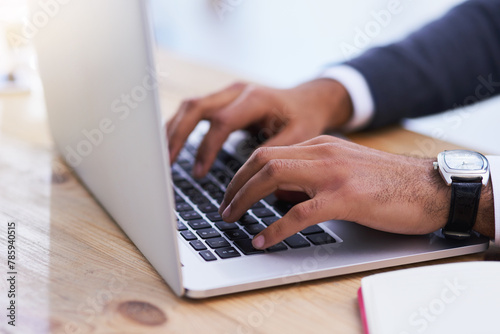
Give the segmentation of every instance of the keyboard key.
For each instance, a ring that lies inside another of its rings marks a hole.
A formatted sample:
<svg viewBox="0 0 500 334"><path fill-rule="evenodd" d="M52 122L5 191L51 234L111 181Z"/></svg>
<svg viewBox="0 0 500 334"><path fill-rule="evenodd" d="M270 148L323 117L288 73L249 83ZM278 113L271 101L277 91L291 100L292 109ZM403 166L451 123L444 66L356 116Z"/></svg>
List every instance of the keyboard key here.
<svg viewBox="0 0 500 334"><path fill-rule="evenodd" d="M178 171L172 171L171 176L172 176L172 180L175 182L173 183L178 182L186 179L185 178L185 177L181 175Z"/></svg>
<svg viewBox="0 0 500 334"><path fill-rule="evenodd" d="M224 198L224 195L223 194L219 196L212 196L213 199L220 205L222 202Z"/></svg>
<svg viewBox="0 0 500 334"><path fill-rule="evenodd" d="M271 224L280 219L279 217L275 216L273 217L271 217L263 218L262 221L266 226L272 225Z"/></svg>
<svg viewBox="0 0 500 334"><path fill-rule="evenodd" d="M310 245L308 241L306 240L301 236L297 234L294 235L284 240L286 244L292 248L296 248L309 247Z"/></svg>
<svg viewBox="0 0 500 334"><path fill-rule="evenodd" d="M311 225L313 226L310 226L301 231L302 234L307 235L319 233L323 233L324 231L320 226L316 225Z"/></svg>
<svg viewBox="0 0 500 334"><path fill-rule="evenodd" d="M206 250L207 248L203 243L203 242L199 240L194 240L196 241L192 241L189 243L196 251Z"/></svg>
<svg viewBox="0 0 500 334"><path fill-rule="evenodd" d="M206 243L212 248L218 248L225 247L229 247L230 245L228 241L221 237L217 238L207 239Z"/></svg>
<svg viewBox="0 0 500 334"><path fill-rule="evenodd" d="M214 213L209 213L206 215L209 220L213 222L220 221L222 221L222 219L221 215L217 212L212 212Z"/></svg>
<svg viewBox="0 0 500 334"><path fill-rule="evenodd" d="M196 235L195 235L189 230L185 230L180 232L184 239L188 241L195 240L197 239Z"/></svg>
<svg viewBox="0 0 500 334"><path fill-rule="evenodd" d="M254 218L251 216L247 214L246 214L242 216L239 221L239 224L246 226L246 225L255 224L259 222Z"/></svg>
<svg viewBox="0 0 500 334"><path fill-rule="evenodd" d="M201 238L205 239L219 237L221 236L219 232L213 228L208 228L206 229L198 230L197 233Z"/></svg>
<svg viewBox="0 0 500 334"><path fill-rule="evenodd" d="M331 243L335 243L336 241L333 237L326 233L318 233L316 234L308 235L307 238L308 239L315 245L321 245Z"/></svg>
<svg viewBox="0 0 500 334"><path fill-rule="evenodd" d="M213 255L211 251L207 250L204 250L198 253L203 257L204 260L209 261L213 261L218 259Z"/></svg>
<svg viewBox="0 0 500 334"><path fill-rule="evenodd" d="M171 168L171 173L175 173L179 174L181 169L177 164L178 163L174 163Z"/></svg>
<svg viewBox="0 0 500 334"><path fill-rule="evenodd" d="M177 162L178 165L182 165L189 164L189 160L184 156L179 156L176 162Z"/></svg>
<svg viewBox="0 0 500 334"><path fill-rule="evenodd" d="M220 248L215 250L216 253L223 259L237 257L241 256L237 250L235 248L231 247L226 247L228 248Z"/></svg>
<svg viewBox="0 0 500 334"><path fill-rule="evenodd" d="M183 203L185 202L183 198L179 195L176 192L174 195L174 199L176 204Z"/></svg>
<svg viewBox="0 0 500 334"><path fill-rule="evenodd" d="M213 183L209 177L205 176L200 179L196 179L196 182L204 188L204 185L208 183Z"/></svg>
<svg viewBox="0 0 500 334"><path fill-rule="evenodd" d="M223 163L226 167L235 173L242 165L230 154L224 150L220 150L217 156L217 159Z"/></svg>
<svg viewBox="0 0 500 334"><path fill-rule="evenodd" d="M210 203L206 203L198 205L198 208L204 213L208 213L217 212L218 210L218 208L214 205Z"/></svg>
<svg viewBox="0 0 500 334"><path fill-rule="evenodd" d="M264 204L263 205L260 201L252 205L251 209L265 208L263 207L265 207Z"/></svg>
<svg viewBox="0 0 500 334"><path fill-rule="evenodd" d="M266 208L259 208L261 209L256 209L252 210L253 214L255 214L257 217L262 218L271 216L275 216L275 214L273 212Z"/></svg>
<svg viewBox="0 0 500 334"><path fill-rule="evenodd" d="M234 230L225 232L226 238L227 236L230 240L247 239L249 238L247 234L242 230L238 229L239 230Z"/></svg>
<svg viewBox="0 0 500 334"><path fill-rule="evenodd" d="M210 228L211 227L210 223L209 223L202 219L200 219L196 220L188 221L189 226L193 229L197 230L198 229Z"/></svg>
<svg viewBox="0 0 500 334"><path fill-rule="evenodd" d="M220 191L220 187L213 182L211 181L205 182L202 186L203 189L210 193L213 192Z"/></svg>
<svg viewBox="0 0 500 334"><path fill-rule="evenodd" d="M190 197L190 199L194 204L199 205L206 204L210 204L210 203L209 199L204 196L205 195L199 194L201 195L198 195Z"/></svg>
<svg viewBox="0 0 500 334"><path fill-rule="evenodd" d="M184 190L191 189L193 188L193 185L188 181L184 179L182 180L180 180L173 183L184 192Z"/></svg>
<svg viewBox="0 0 500 334"><path fill-rule="evenodd" d="M194 220L203 218L196 212L194 211L187 211L185 212L180 212L179 215L185 220Z"/></svg>
<svg viewBox="0 0 500 334"><path fill-rule="evenodd" d="M275 252L284 251L288 249L284 243L282 242L279 243L270 247L266 249L269 252Z"/></svg>
<svg viewBox="0 0 500 334"><path fill-rule="evenodd" d="M269 205L274 206L275 202L278 200L276 196L273 194L271 194L269 195L263 199L263 200L269 204Z"/></svg>
<svg viewBox="0 0 500 334"><path fill-rule="evenodd" d="M236 160L232 160L234 161L231 161L225 166L235 174L242 166L242 164Z"/></svg>
<svg viewBox="0 0 500 334"><path fill-rule="evenodd" d="M224 192L221 190L217 190L215 191L209 192L209 195L213 198L215 199L220 197L224 197Z"/></svg>
<svg viewBox="0 0 500 334"><path fill-rule="evenodd" d="M189 173L190 173L193 165L191 162L187 161L180 161L182 162L178 162L178 165L184 170Z"/></svg>
<svg viewBox="0 0 500 334"><path fill-rule="evenodd" d="M187 228L182 222L178 221L177 222L177 229L178 231L182 231L187 230Z"/></svg>
<svg viewBox="0 0 500 334"><path fill-rule="evenodd" d="M264 226L260 224L253 224L245 226L245 229L249 234L254 235L258 234L259 233L265 229L265 226Z"/></svg>
<svg viewBox="0 0 500 334"><path fill-rule="evenodd" d="M263 252L265 251L256 249L253 247L250 239L239 239L234 242L237 247L246 255L250 255L254 254L265 253Z"/></svg>
<svg viewBox="0 0 500 334"><path fill-rule="evenodd" d="M273 207L279 214L283 216L292 208L294 204L280 200L278 200L274 203Z"/></svg>
<svg viewBox="0 0 500 334"><path fill-rule="evenodd" d="M229 223L223 221L219 221L214 223L214 224L219 230L224 231L235 230L239 229L238 225L237 225L234 223Z"/></svg>
<svg viewBox="0 0 500 334"><path fill-rule="evenodd" d="M176 211L180 212L187 211L192 211L193 209L189 204L184 202L185 203L182 203L176 204Z"/></svg>
<svg viewBox="0 0 500 334"><path fill-rule="evenodd" d="M188 152L192 155L195 156L197 152L197 149L190 143L186 143L184 146L184 150Z"/></svg>
<svg viewBox="0 0 500 334"><path fill-rule="evenodd" d="M196 197L203 196L201 192L198 190L194 188L191 188L187 189L182 189L183 193L191 199L191 198Z"/></svg>
<svg viewBox="0 0 500 334"><path fill-rule="evenodd" d="M211 173L217 181L226 187L230 183L231 179L231 176L226 172L222 169L218 167L214 167L211 169Z"/></svg>

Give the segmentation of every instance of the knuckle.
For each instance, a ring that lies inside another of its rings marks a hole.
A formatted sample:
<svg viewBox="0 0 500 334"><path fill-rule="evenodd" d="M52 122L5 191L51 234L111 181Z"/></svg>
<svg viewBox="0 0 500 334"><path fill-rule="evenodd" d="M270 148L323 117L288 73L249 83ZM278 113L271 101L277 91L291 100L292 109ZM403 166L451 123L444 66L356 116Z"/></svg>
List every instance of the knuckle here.
<svg viewBox="0 0 500 334"><path fill-rule="evenodd" d="M274 240L278 239L282 239L282 237L286 235L286 227L284 223L280 220L271 225L271 226L267 228L268 232L267 232L270 237Z"/></svg>
<svg viewBox="0 0 500 334"><path fill-rule="evenodd" d="M338 152L340 147L339 148L339 143L330 141L330 142L323 143L318 146L319 149L327 151L328 153L333 155L334 154Z"/></svg>
<svg viewBox="0 0 500 334"><path fill-rule="evenodd" d="M334 137L327 135L321 135L317 137L319 141L319 142L324 143L328 143L332 142L332 138Z"/></svg>
<svg viewBox="0 0 500 334"><path fill-rule="evenodd" d="M264 166L264 170L265 175L271 178L273 178L277 176L281 173L285 166L284 167L284 162L280 160L271 160Z"/></svg>
<svg viewBox="0 0 500 334"><path fill-rule="evenodd" d="M218 130L226 129L230 128L231 124L231 119L226 115L224 115L220 113L216 113L211 117L210 121L212 126L213 126Z"/></svg>
<svg viewBox="0 0 500 334"><path fill-rule="evenodd" d="M197 98L189 98L191 99L184 100L183 103L185 112L190 113L196 110L200 107L201 101L201 99Z"/></svg>
<svg viewBox="0 0 500 334"><path fill-rule="evenodd" d="M248 85L246 89L247 89L247 98L249 99L253 99L257 100L261 99L265 94L266 96L266 91L264 88L254 85Z"/></svg>
<svg viewBox="0 0 500 334"><path fill-rule="evenodd" d="M238 81L236 82L235 82L228 87L228 89L233 90L241 90L245 88L248 84L244 82Z"/></svg>
<svg viewBox="0 0 500 334"><path fill-rule="evenodd" d="M258 165L267 163L269 154L269 149L267 148L261 147L257 149L256 149L252 155L252 160Z"/></svg>
<svg viewBox="0 0 500 334"><path fill-rule="evenodd" d="M291 214L294 219L300 223L309 218L312 213L314 213L314 211L311 207L311 205L302 204L294 206L289 213Z"/></svg>

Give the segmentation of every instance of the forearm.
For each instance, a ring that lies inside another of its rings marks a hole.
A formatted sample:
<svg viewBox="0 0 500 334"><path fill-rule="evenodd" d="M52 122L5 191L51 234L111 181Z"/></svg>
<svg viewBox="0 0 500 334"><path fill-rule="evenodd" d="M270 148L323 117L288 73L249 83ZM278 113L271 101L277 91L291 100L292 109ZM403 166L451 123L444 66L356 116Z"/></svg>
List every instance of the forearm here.
<svg viewBox="0 0 500 334"><path fill-rule="evenodd" d="M495 233L495 225L494 208L494 204L492 186L491 181L487 186L482 189L478 212L476 222L473 229L481 234L494 239Z"/></svg>
<svg viewBox="0 0 500 334"><path fill-rule="evenodd" d="M337 81L326 78L320 78L306 82L292 89L290 94L302 95L306 101L315 101L316 105L321 105L322 107L316 107L316 110L304 110L304 112L311 112L311 117L314 114L324 114L328 116L320 118L324 121L324 130L331 129L335 129L340 127L347 123L352 116L353 112L353 106L351 98L345 87Z"/></svg>
<svg viewBox="0 0 500 334"><path fill-rule="evenodd" d="M430 217L434 217L437 227L441 228L445 226L449 215L451 199L451 187L447 186L444 182L438 171L434 170L432 163L436 159L423 159L428 166L426 173L426 182L436 191L428 194L425 203L422 203L422 207ZM492 184L490 181L487 186L482 188L477 216L473 229L479 233L490 238L494 238L495 232L494 202L493 197Z"/></svg>

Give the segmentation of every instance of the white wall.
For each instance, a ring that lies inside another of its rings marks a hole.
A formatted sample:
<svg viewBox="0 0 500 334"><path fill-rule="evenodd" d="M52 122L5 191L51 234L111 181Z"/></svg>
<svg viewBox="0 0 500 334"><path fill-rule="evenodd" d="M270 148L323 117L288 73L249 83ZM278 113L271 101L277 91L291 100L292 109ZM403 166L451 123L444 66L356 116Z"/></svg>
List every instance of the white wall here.
<svg viewBox="0 0 500 334"><path fill-rule="evenodd" d="M358 30L372 29L374 37L369 39L369 44L362 45L358 39L357 46L367 47L388 42L400 38L428 21L441 15L452 6L464 0L418 0L352 0L346 1L324 0L153 0L158 39L161 45L189 57L220 67L232 70L246 77L265 83L278 86L290 86L315 75L321 67L328 63L343 61L349 55L341 50L342 46L351 45L356 47L355 39ZM383 23L385 28L376 21L373 14L389 9L391 3L398 3L399 14L393 15ZM217 8L227 8L222 19L218 14Z"/></svg>

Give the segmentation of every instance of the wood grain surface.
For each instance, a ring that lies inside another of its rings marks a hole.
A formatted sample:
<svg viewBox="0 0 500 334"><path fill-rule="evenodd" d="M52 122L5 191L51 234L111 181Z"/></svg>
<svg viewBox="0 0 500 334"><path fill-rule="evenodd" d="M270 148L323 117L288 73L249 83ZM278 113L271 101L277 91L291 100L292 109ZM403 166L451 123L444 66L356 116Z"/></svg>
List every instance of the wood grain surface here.
<svg viewBox="0 0 500 334"><path fill-rule="evenodd" d="M165 283L121 230L80 184L54 151L47 124L41 91L37 87L30 95L0 96L0 266L1 278L0 309L7 307L6 289L7 222L15 222L17 235L17 310L16 327L9 326L3 311L0 322L1 333L253 333L362 333L356 295L362 277L381 270L348 275L196 301L176 297ZM236 80L235 76L192 62L163 51L158 56L159 67L166 76L162 82L161 97L165 119L173 113L182 99L210 93ZM349 136L355 142L391 152L424 156L433 156L443 149L454 146L394 127L374 132ZM442 263L485 259L485 253L431 262ZM494 251L488 258L497 259ZM425 263L398 268L420 266Z"/></svg>

